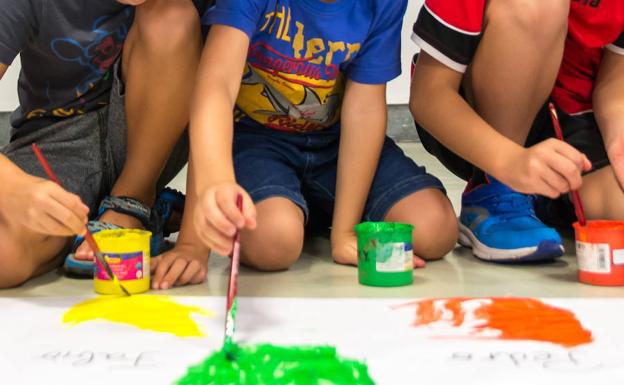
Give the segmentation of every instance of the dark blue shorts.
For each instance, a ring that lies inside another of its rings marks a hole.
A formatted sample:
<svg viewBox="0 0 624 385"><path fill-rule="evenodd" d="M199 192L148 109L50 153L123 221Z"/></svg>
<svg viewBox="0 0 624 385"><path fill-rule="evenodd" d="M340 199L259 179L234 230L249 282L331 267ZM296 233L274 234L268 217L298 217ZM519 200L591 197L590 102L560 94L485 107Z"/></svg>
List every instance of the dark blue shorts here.
<svg viewBox="0 0 624 385"><path fill-rule="evenodd" d="M233 147L235 171L238 183L248 191L255 203L271 197L285 197L301 207L307 219L310 214L310 207L314 208L314 215L321 214L331 217L334 207L340 132L339 124L321 131L302 134L285 133L266 128L260 125L238 124L235 130ZM415 192L432 188L444 191L442 183L435 177L427 173L424 167L417 166L390 138L386 137L380 161L365 207L363 219L367 221L382 221L390 209L402 199Z"/></svg>

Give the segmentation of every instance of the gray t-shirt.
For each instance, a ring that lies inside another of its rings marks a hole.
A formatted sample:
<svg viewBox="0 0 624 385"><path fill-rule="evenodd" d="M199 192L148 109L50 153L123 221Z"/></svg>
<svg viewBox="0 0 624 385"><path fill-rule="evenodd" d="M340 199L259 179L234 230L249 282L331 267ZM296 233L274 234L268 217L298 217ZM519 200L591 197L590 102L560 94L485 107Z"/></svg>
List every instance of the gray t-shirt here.
<svg viewBox="0 0 624 385"><path fill-rule="evenodd" d="M11 123L15 130L38 128L59 120L97 109L107 104L112 81L112 67L120 56L124 41L132 24L135 8L110 0L0 0L0 63L10 65L18 54L21 58L22 70L20 74L18 89L20 106L11 116ZM192 0L201 13L211 1L205 0Z"/></svg>
<svg viewBox="0 0 624 385"><path fill-rule="evenodd" d="M11 123L16 130L23 126L42 126L56 120L73 116L97 109L108 102L108 95L112 81L111 70L122 50L123 44L133 20L133 8L111 0L2 0L0 11L0 62L7 65L11 64L17 55L21 55L22 68L18 87L20 106L11 116Z"/></svg>

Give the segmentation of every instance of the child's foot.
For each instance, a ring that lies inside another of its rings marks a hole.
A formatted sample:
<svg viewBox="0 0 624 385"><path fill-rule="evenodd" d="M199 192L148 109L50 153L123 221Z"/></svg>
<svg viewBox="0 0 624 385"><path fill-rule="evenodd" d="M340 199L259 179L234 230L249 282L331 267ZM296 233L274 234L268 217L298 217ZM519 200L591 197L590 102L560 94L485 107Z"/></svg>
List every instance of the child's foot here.
<svg viewBox="0 0 624 385"><path fill-rule="evenodd" d="M125 229L144 229L144 225L136 218L132 216L119 213L112 210L106 210L98 220L104 223L107 223L115 225ZM76 260L91 261L94 259L94 254L86 242L83 242L76 251L75 256Z"/></svg>
<svg viewBox="0 0 624 385"><path fill-rule="evenodd" d="M552 260L563 255L563 248L559 234L552 228L546 226L536 217L533 206L533 197L515 192L506 186L495 180L490 178L489 182L472 189L466 191L462 198L462 207L460 219L460 231L459 242L464 246L472 248L475 256L481 259L498 262L528 262Z"/></svg>

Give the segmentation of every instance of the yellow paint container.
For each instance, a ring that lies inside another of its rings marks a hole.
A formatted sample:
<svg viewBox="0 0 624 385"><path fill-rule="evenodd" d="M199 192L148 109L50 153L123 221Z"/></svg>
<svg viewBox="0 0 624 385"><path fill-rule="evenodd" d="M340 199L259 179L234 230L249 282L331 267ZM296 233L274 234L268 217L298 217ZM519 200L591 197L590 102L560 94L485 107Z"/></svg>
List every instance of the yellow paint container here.
<svg viewBox="0 0 624 385"><path fill-rule="evenodd" d="M121 229L117 230L104 230L93 235L101 251L113 272L128 291L133 294L140 294L148 291L150 287L150 247L151 231ZM102 265L96 259L95 263L94 282L95 292L99 294L121 294L121 291L108 275Z"/></svg>

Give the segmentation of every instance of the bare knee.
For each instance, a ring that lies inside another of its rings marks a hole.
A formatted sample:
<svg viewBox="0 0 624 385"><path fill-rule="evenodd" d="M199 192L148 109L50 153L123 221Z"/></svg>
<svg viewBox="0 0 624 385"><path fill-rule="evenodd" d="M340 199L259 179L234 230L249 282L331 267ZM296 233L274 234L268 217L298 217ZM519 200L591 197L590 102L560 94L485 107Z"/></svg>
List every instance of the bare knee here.
<svg viewBox="0 0 624 385"><path fill-rule="evenodd" d="M133 27L136 31L140 43L146 47L156 49L160 52L169 52L177 49L184 48L188 49L189 45L198 40L201 35L201 31L199 14L191 0L151 0L142 6L138 6L136 10L135 22Z"/></svg>
<svg viewBox="0 0 624 385"><path fill-rule="evenodd" d="M428 227L415 228L413 233L414 245L414 251L416 255L426 260L437 260L442 258L455 248L458 237L458 226L457 217L448 199L443 202L438 202L434 209L433 206L425 216Z"/></svg>
<svg viewBox="0 0 624 385"><path fill-rule="evenodd" d="M584 177L583 184L580 192L586 216L590 219L617 220L620 221L624 220L624 195L613 171L612 167L609 166L596 171Z"/></svg>
<svg viewBox="0 0 624 385"><path fill-rule="evenodd" d="M434 260L441 259L455 247L458 236L458 224L456 215L450 202L441 191L434 189L427 189L415 193L398 202L389 212L385 219L388 221L408 223L414 225L413 238L414 254L426 260Z"/></svg>
<svg viewBox="0 0 624 385"><path fill-rule="evenodd" d="M279 271L288 269L298 260L302 252L304 235L304 216L300 208L285 198L271 198L257 205L258 227L253 231L244 232L241 236L242 252L242 259L245 264L262 271Z"/></svg>
<svg viewBox="0 0 624 385"><path fill-rule="evenodd" d="M272 237L266 238L265 242L243 249L243 260L245 264L258 270L267 272L287 270L298 260L301 254L303 242L303 236L299 239L296 235L280 233L275 233Z"/></svg>
<svg viewBox="0 0 624 385"><path fill-rule="evenodd" d="M23 251L16 246L5 241L0 252L0 289L5 289L18 286L24 283L33 276L34 272L32 268L28 264L23 262Z"/></svg>
<svg viewBox="0 0 624 385"><path fill-rule="evenodd" d="M515 28L520 30L523 34L535 37L535 44L552 44L553 41L559 41L565 37L567 30L567 23L570 5L570 0L551 0L547 1L539 0L507 0L505 1L491 1L487 8L486 19L488 23L501 23L507 28Z"/></svg>

